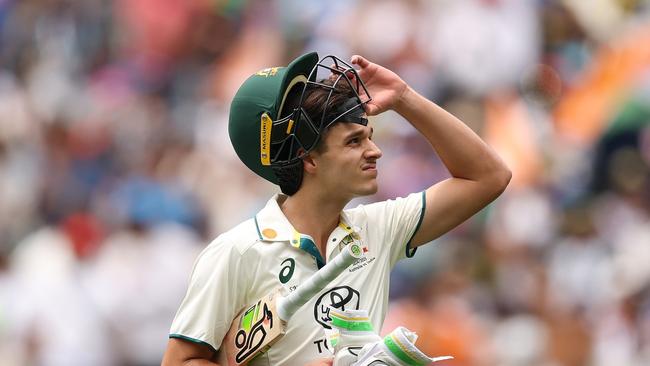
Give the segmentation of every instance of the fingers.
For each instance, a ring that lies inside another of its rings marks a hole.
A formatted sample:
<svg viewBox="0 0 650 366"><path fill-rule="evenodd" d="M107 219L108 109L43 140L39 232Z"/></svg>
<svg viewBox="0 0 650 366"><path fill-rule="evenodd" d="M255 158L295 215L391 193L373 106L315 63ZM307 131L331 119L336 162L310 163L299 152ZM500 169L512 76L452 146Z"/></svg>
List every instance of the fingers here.
<svg viewBox="0 0 650 366"><path fill-rule="evenodd" d="M334 70L338 70L342 73L337 73L333 71L332 72L329 77L330 81L335 81L339 76L339 75L343 73L346 69L339 66L335 64L331 64L330 68ZM350 71L349 71L345 73L347 77L350 81L354 81L355 80L355 76L354 72Z"/></svg>
<svg viewBox="0 0 650 366"><path fill-rule="evenodd" d="M337 70L341 72L345 71L346 70L350 70L348 69L336 64L331 64L330 68Z"/></svg>
<svg viewBox="0 0 650 366"><path fill-rule="evenodd" d="M359 55L353 55L351 58L351 63L359 67L358 73L362 80L367 82L370 77L376 72L376 65L372 63L363 57Z"/></svg>
<svg viewBox="0 0 650 366"><path fill-rule="evenodd" d="M317 360L316 360L306 365L307 366L332 366L333 364L333 358L322 358Z"/></svg>
<svg viewBox="0 0 650 366"><path fill-rule="evenodd" d="M375 105L370 102L371 103L365 103L363 106L365 111L368 116L373 116L378 114L379 112L379 107Z"/></svg>
<svg viewBox="0 0 650 366"><path fill-rule="evenodd" d="M370 64L370 62L366 59L363 57L359 55L353 55L351 58L352 65L353 64L360 66L358 67L364 68L369 66Z"/></svg>
<svg viewBox="0 0 650 366"><path fill-rule="evenodd" d="M333 82L334 81L335 81L338 76L334 71L332 71L329 76L328 79ZM332 64L330 67L333 69L337 69L336 65Z"/></svg>
<svg viewBox="0 0 650 366"><path fill-rule="evenodd" d="M364 68L366 68L371 65L371 62L359 55L353 55L351 58L351 63L354 65L359 66L362 70L359 71L363 71ZM336 64L331 64L330 67L331 69L336 70L343 72L345 69L340 66ZM353 81L354 75L355 74L351 72L347 72L346 75ZM332 72L333 75L329 75L331 80L336 72Z"/></svg>

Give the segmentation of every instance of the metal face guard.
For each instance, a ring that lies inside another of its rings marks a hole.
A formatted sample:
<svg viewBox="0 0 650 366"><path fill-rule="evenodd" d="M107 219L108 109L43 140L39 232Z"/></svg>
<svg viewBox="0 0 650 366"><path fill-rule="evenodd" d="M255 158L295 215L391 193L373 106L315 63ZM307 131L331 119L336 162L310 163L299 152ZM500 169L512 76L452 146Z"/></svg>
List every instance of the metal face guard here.
<svg viewBox="0 0 650 366"><path fill-rule="evenodd" d="M270 165L277 167L292 165L305 156L316 146L323 132L334 123L343 119L347 122L367 125L367 120L363 106L371 100L368 90L355 69L348 63L333 55L329 55L324 57L315 65L302 89L298 106L289 115L273 122L271 129L271 148ZM325 103L325 107L322 113L314 119L310 118L302 106L310 88L323 88L329 91ZM329 104L339 82L346 82L354 93L354 96L334 110ZM325 83L324 80L331 80L331 85ZM326 77L320 78L324 72Z"/></svg>

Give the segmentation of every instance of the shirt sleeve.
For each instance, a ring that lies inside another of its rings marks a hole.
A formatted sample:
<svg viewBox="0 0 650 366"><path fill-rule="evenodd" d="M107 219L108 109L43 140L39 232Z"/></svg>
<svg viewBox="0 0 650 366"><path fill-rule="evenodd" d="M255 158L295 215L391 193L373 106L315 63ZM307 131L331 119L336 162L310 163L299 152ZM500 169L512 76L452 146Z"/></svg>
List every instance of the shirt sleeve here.
<svg viewBox="0 0 650 366"><path fill-rule="evenodd" d="M208 345L216 351L219 347L229 328L230 323L240 309L245 306L244 299L245 290L248 286L241 265L241 255L232 244L222 239L218 238L205 249L195 262L187 292L173 321L170 332L170 338L177 338L196 343Z"/></svg>
<svg viewBox="0 0 650 366"><path fill-rule="evenodd" d="M380 202L374 203L364 206L367 217L369 230L378 235L377 239L383 247L387 247L390 257L390 262L391 268L395 265L397 261L406 257L412 257L415 253L416 249L410 247L410 243L416 232L419 228L424 215L426 198L424 191L417 193L413 193L407 196Z"/></svg>

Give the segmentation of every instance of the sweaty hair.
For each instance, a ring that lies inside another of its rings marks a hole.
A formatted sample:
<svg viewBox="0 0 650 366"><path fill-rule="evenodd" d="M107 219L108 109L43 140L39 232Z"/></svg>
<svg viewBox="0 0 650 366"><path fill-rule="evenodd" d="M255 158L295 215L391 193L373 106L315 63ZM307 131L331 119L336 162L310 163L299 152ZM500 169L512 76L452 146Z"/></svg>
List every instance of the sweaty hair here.
<svg viewBox="0 0 650 366"><path fill-rule="evenodd" d="M356 93L347 82L337 82L328 104L326 105L327 99L330 91L328 88L316 86L308 86L302 107L311 120L318 125L322 119L324 126L336 117L340 106L351 98L356 97ZM303 161L299 159L296 163L285 166L273 168L275 174L282 192L287 195L292 195L296 193L301 185L303 177ZM280 119L284 117L293 111L299 104L303 85L297 85L290 90ZM322 130L318 142L312 151L323 152L324 146L324 141L327 131L331 126L328 126L326 130ZM326 79L319 83L330 86L334 83L332 80ZM323 114L327 108L326 114L323 119Z"/></svg>

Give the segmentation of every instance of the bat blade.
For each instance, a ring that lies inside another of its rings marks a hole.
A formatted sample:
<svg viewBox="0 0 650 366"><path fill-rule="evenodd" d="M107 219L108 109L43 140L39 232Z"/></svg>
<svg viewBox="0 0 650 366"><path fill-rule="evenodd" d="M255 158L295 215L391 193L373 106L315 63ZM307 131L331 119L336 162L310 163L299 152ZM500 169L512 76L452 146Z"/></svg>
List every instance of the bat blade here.
<svg viewBox="0 0 650 366"><path fill-rule="evenodd" d="M235 318L232 323L229 331L225 338L223 343L231 346L226 348L226 354L228 365L244 365L251 361L254 357L266 351L278 340L285 334L286 328L286 322L278 317L277 308L277 301L281 296L281 289L278 289L259 300L254 304L242 310Z"/></svg>

